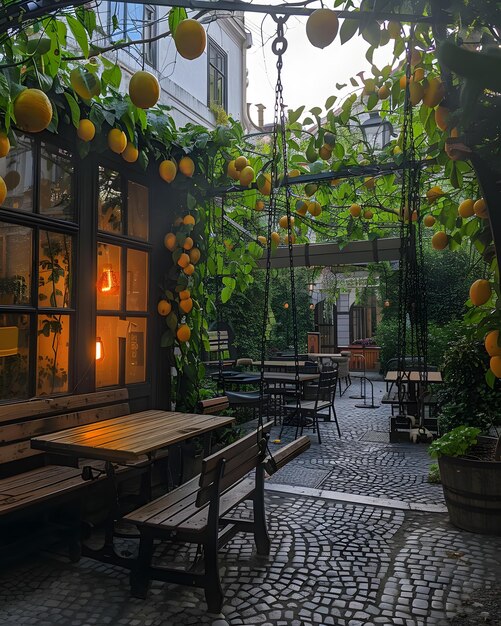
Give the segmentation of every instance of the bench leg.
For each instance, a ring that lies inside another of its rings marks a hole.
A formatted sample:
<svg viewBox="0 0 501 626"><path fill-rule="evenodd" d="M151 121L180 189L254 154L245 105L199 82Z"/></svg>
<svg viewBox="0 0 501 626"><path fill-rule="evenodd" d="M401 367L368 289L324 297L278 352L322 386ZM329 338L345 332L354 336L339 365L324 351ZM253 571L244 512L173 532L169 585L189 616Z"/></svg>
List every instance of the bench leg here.
<svg viewBox="0 0 501 626"><path fill-rule="evenodd" d="M131 571L130 576L131 595L137 598L146 599L150 583L150 577L148 571L151 565L154 538L150 533L146 533L142 531L141 533L138 558Z"/></svg>
<svg viewBox="0 0 501 626"><path fill-rule="evenodd" d="M271 544L267 529L265 508L264 499L264 467L261 465L256 468L256 486L253 499L254 529L254 537L258 554L266 556L270 554L270 546Z"/></svg>
<svg viewBox="0 0 501 626"><path fill-rule="evenodd" d="M204 544L205 573L204 590L209 613L220 614L224 603L224 597L220 581L218 561L218 550L217 541L213 542L210 541Z"/></svg>

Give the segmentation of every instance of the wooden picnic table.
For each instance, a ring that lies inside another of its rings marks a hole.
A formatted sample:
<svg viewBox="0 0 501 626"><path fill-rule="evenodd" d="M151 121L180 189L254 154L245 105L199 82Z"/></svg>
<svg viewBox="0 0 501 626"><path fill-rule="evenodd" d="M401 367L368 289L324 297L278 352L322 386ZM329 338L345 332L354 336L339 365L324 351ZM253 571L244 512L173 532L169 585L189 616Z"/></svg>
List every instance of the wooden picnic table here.
<svg viewBox="0 0 501 626"><path fill-rule="evenodd" d="M385 382L396 382L400 376L402 381L413 383L425 382L424 372L420 371L403 371L401 372L393 370L389 370L385 376ZM427 371L426 376L426 381L429 383L442 383L443 380L441 372L435 371Z"/></svg>
<svg viewBox="0 0 501 626"><path fill-rule="evenodd" d="M296 365L294 360L289 361L265 360L264 363L264 367L268 369L281 370L286 370L295 369ZM261 366L261 361L259 360L252 361L252 366L260 368ZM298 367L306 367L306 361L302 360L298 362Z"/></svg>
<svg viewBox="0 0 501 626"><path fill-rule="evenodd" d="M60 455L105 461L105 472L109 480L110 488L109 509L106 521L104 545L100 548L94 549L83 546L85 555L109 563L113 563L127 568L131 567L132 560L117 553L114 546L115 522L122 517L118 494L117 475L114 464L127 464L142 461L146 454L146 466L149 473L157 451L200 435L206 436L215 429L232 424L236 420L232 417L226 417L155 410L148 410L68 429L50 434L31 438L31 444L33 448ZM140 491L143 499L151 499L150 486ZM209 442L207 438L205 446L208 452ZM86 468L81 471L83 477Z"/></svg>
<svg viewBox="0 0 501 626"><path fill-rule="evenodd" d="M131 414L32 438L31 447L52 453L119 463L135 462L139 457L152 454L161 449L233 423L234 417L217 417L209 415L190 414L157 410L149 410Z"/></svg>

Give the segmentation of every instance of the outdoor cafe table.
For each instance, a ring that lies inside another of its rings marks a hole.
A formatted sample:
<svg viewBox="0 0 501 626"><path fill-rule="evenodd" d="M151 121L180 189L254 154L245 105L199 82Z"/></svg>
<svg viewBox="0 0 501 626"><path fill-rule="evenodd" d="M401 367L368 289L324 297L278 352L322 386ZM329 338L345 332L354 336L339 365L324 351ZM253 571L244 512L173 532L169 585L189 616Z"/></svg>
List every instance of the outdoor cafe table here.
<svg viewBox="0 0 501 626"><path fill-rule="evenodd" d="M157 451L194 437L205 435L218 428L231 425L235 418L154 410L135 413L32 438L31 447L51 453L78 458L101 460L105 462L106 473L114 490L114 500L109 512L106 528L106 536L104 546L98 550L86 550L85 555L129 567L131 560L117 554L113 547L114 521L119 516L116 477L114 463L125 465L139 461L146 456L151 465Z"/></svg>
<svg viewBox="0 0 501 626"><path fill-rule="evenodd" d="M409 399L411 402L415 402L418 395L418 387L421 383L432 384L438 384L443 382L442 374L438 371L429 371L425 372L421 371L403 371L389 370L385 376L386 383L396 383L400 378L401 382L408 383L408 389ZM397 404L398 400L389 399L381 401L384 403Z"/></svg>
<svg viewBox="0 0 501 626"><path fill-rule="evenodd" d="M264 365L265 369L272 370L280 370L285 371L295 369L296 363L294 360L288 361L264 360ZM252 361L252 366L261 368L261 361L259 360ZM304 367L307 363L303 360L298 362L298 367Z"/></svg>

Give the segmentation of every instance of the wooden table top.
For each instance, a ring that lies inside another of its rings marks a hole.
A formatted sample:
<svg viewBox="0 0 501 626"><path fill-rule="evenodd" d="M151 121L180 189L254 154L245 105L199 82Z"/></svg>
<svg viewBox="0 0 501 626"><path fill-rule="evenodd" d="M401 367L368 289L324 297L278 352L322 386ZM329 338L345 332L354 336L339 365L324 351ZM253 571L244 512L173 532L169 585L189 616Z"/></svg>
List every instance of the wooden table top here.
<svg viewBox="0 0 501 626"><path fill-rule="evenodd" d="M296 373L292 372L268 372L264 371L264 377L265 381L272 382L294 382L296 379ZM298 379L300 383L318 380L320 376L319 373L298 373ZM254 375L258 381L260 378L260 372L243 372L242 376L248 378ZM227 382L232 382L233 378L229 378ZM236 378L238 381L238 375Z"/></svg>
<svg viewBox="0 0 501 626"><path fill-rule="evenodd" d="M385 380L387 382L396 382L400 374L403 381L413 382L423 382L424 378L424 372L416 371L405 371L401 372L390 370L386 373ZM426 375L427 377L427 382L432 383L442 383L443 381L441 372L435 371L428 371Z"/></svg>
<svg viewBox="0 0 501 626"><path fill-rule="evenodd" d="M153 410L150 410L101 421L91 424L72 428L50 434L32 438L31 443L32 448L54 453L121 463L135 460L144 455L233 423L236 418Z"/></svg>
<svg viewBox="0 0 501 626"><path fill-rule="evenodd" d="M315 358L340 358L344 356L339 353L308 353L308 357ZM348 356L345 357L348 358Z"/></svg>

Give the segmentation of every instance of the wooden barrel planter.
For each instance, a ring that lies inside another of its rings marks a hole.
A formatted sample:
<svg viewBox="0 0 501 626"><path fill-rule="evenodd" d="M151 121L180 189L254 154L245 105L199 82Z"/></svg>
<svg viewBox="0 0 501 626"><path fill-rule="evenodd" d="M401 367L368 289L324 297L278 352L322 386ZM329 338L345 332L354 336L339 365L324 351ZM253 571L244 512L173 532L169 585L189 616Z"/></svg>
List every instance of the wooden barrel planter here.
<svg viewBox="0 0 501 626"><path fill-rule="evenodd" d="M477 533L495 535L501 535L501 462L492 460L479 460L471 458L451 457L445 456L438 459L442 485L451 523L461 529ZM479 438L479 443L490 443L488 438Z"/></svg>

